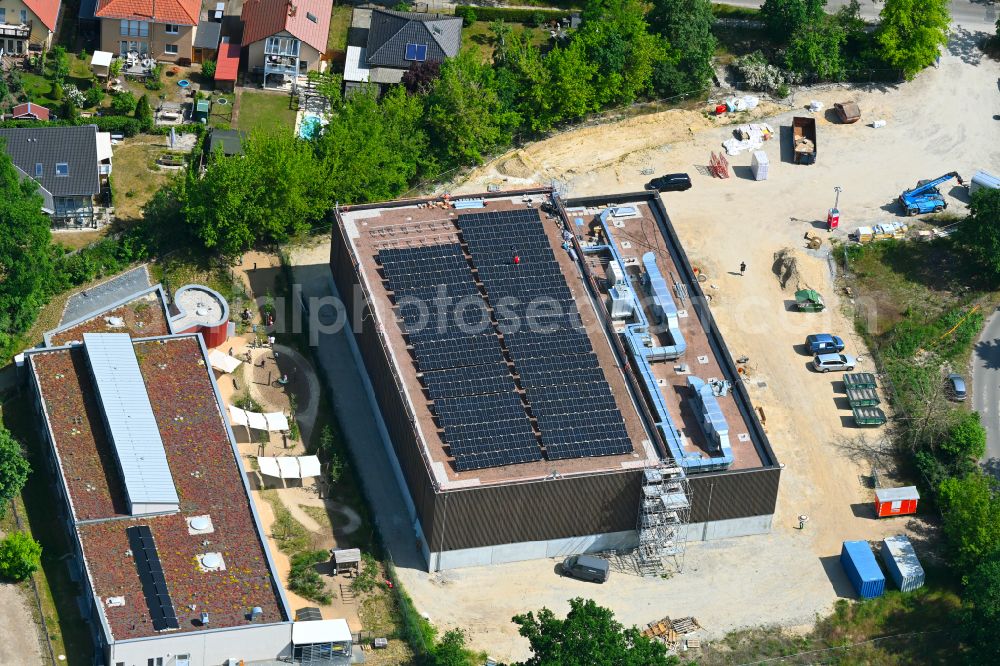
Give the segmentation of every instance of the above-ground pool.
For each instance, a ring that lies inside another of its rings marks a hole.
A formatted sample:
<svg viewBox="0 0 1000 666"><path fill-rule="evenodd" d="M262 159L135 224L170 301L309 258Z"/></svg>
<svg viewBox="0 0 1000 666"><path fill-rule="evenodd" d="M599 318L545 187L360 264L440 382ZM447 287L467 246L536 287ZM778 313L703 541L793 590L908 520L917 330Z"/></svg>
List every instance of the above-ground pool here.
<svg viewBox="0 0 1000 666"><path fill-rule="evenodd" d="M322 129L323 123L322 117L314 113L308 112L304 113L299 128L299 137L309 140L318 136Z"/></svg>
<svg viewBox="0 0 1000 666"><path fill-rule="evenodd" d="M186 79L182 79L177 81L177 85L182 88L186 88L190 86L190 81Z"/></svg>

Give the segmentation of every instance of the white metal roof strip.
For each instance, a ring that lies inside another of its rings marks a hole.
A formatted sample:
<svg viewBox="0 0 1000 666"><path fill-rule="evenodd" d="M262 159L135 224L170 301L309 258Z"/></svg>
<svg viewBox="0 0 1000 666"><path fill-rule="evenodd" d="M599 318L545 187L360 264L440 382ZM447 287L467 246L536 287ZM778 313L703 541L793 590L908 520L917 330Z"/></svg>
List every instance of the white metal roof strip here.
<svg viewBox="0 0 1000 666"><path fill-rule="evenodd" d="M907 486L909 487L887 488L880 488L875 490L876 497L881 502L897 500L905 500L914 499L919 500L919 492L915 486Z"/></svg>
<svg viewBox="0 0 1000 666"><path fill-rule="evenodd" d="M130 335L122 333L84 333L84 346L95 383L95 388L124 481L126 493L131 504L151 503L160 504L178 504L179 500L172 478L164 448Z"/></svg>
<svg viewBox="0 0 1000 666"><path fill-rule="evenodd" d="M342 619L330 619L328 620L304 621L294 622L292 626L292 641L294 645L304 645L322 643L340 643L352 641L352 634L346 620Z"/></svg>

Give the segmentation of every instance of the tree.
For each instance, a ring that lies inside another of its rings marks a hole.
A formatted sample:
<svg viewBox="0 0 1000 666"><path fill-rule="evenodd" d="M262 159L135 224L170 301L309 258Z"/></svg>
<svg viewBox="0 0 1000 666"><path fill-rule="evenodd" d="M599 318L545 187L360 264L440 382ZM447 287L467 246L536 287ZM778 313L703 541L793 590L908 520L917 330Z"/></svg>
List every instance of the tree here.
<svg viewBox="0 0 1000 666"><path fill-rule="evenodd" d="M545 93L550 96L549 102L540 115L535 129L548 129L560 122L578 119L590 112L598 109L596 92L591 82L597 71L597 66L588 60L585 48L581 42L575 40L563 48L554 48L543 60L548 73L549 86Z"/></svg>
<svg viewBox="0 0 1000 666"><path fill-rule="evenodd" d="M969 216L961 223L953 237L956 243L966 250L986 277L996 282L1000 281L1000 189L980 188L972 197Z"/></svg>
<svg viewBox="0 0 1000 666"><path fill-rule="evenodd" d="M327 193L327 180L309 143L282 132L254 132L244 143L244 155L227 157L216 156L202 179L189 174L182 196L182 213L194 235L208 248L214 248L224 255L233 256L261 241L279 243L304 232L325 215L331 202Z"/></svg>
<svg viewBox="0 0 1000 666"><path fill-rule="evenodd" d="M136 96L131 92L126 90L114 94L112 99L111 108L117 115L129 115L136 109L137 101Z"/></svg>
<svg viewBox="0 0 1000 666"><path fill-rule="evenodd" d="M429 666L467 666L475 655L465 645L465 633L460 629L453 629L444 633L440 640L435 645L425 663Z"/></svg>
<svg viewBox="0 0 1000 666"><path fill-rule="evenodd" d="M394 87L379 101L374 90L358 91L336 108L316 147L318 157L329 180L328 203L361 203L395 198L407 189L411 181L426 163L428 147L427 136L422 126L423 103L421 97L408 95L401 87Z"/></svg>
<svg viewBox="0 0 1000 666"><path fill-rule="evenodd" d="M402 80L402 84L408 93L413 94L426 94L433 86L434 81L438 79L440 75L441 65L440 61L432 60L426 61L412 62L409 68L403 75Z"/></svg>
<svg viewBox="0 0 1000 666"><path fill-rule="evenodd" d="M668 656L664 645L643 636L635 627L625 628L615 620L613 612L597 605L594 600L570 599L570 610L565 620L557 619L550 609L542 608L537 615L531 612L513 617L512 621L519 626L519 634L529 640L533 656L520 666L671 666L678 663L676 657Z"/></svg>
<svg viewBox="0 0 1000 666"><path fill-rule="evenodd" d="M34 181L28 178L20 179L7 152L0 148L0 349L8 349L20 333L27 330L36 319L39 309L47 301L47 288L53 277L50 222L42 211L43 200Z"/></svg>
<svg viewBox="0 0 1000 666"><path fill-rule="evenodd" d="M0 518L5 514L7 506L11 499L18 495L26 482L31 469L30 465L23 453L20 444L7 430L0 427Z"/></svg>
<svg viewBox="0 0 1000 666"><path fill-rule="evenodd" d="M827 0L765 0L761 7L760 15L769 38L777 44L787 44L800 29L804 26L817 24L824 16L823 8Z"/></svg>
<svg viewBox="0 0 1000 666"><path fill-rule="evenodd" d="M819 80L841 80L844 75L843 47L846 42L846 33L839 23L823 15L818 21L801 26L792 37L786 52L786 65L793 71L803 74L815 75Z"/></svg>
<svg viewBox="0 0 1000 666"><path fill-rule="evenodd" d="M140 122L143 129L148 129L152 127L153 123L153 114L148 99L147 95L143 94L137 101L134 114L136 119Z"/></svg>
<svg viewBox="0 0 1000 666"><path fill-rule="evenodd" d="M861 62L866 51L871 47L871 37L867 31L867 25L860 12L861 5L859 0L851 0L848 4L841 6L835 14L834 19L843 30L845 34L845 40L844 51L845 57L852 65Z"/></svg>
<svg viewBox="0 0 1000 666"><path fill-rule="evenodd" d="M712 60L717 43L712 31L714 20L710 0L654 0L653 7L648 16L650 27L664 38L669 44L672 57L662 60L654 75L654 85L658 93L665 95L686 94L702 90L709 84L713 75Z"/></svg>
<svg viewBox="0 0 1000 666"><path fill-rule="evenodd" d="M940 53L939 49L947 44L950 19L947 0L886 0L880 14L880 24L874 38L880 56L889 64L900 69L909 80L921 70L934 63Z"/></svg>
<svg viewBox="0 0 1000 666"><path fill-rule="evenodd" d="M100 105L104 98L104 93L100 85L95 84L84 92L86 107L95 107Z"/></svg>
<svg viewBox="0 0 1000 666"><path fill-rule="evenodd" d="M52 48L49 54L52 78L55 83L61 86L70 73L69 61L66 49L62 46L57 45Z"/></svg>
<svg viewBox="0 0 1000 666"><path fill-rule="evenodd" d="M510 143L513 126L508 115L502 112L494 82L492 69L471 51L466 51L442 64L441 75L427 97L425 117L428 129L443 164L450 166L481 163L486 155L494 149Z"/></svg>
<svg viewBox="0 0 1000 666"><path fill-rule="evenodd" d="M996 640L997 627L1000 627L1000 554L994 554L978 564L966 583L963 600L962 627L965 639L971 648L975 663L1000 663L1000 641Z"/></svg>
<svg viewBox="0 0 1000 666"><path fill-rule="evenodd" d="M942 441L941 446L942 451L955 459L962 459L976 461L980 459L985 452L987 443L987 433L981 422L980 413L972 411L962 411L958 421L951 427L947 437Z"/></svg>
<svg viewBox="0 0 1000 666"><path fill-rule="evenodd" d="M11 533L0 542L0 577L14 581L21 581L26 579L40 567L41 545L25 532L16 531Z"/></svg>
<svg viewBox="0 0 1000 666"><path fill-rule="evenodd" d="M216 69L216 61L212 60L204 60L201 65L201 74L204 79L209 80L213 80L215 75Z"/></svg>
<svg viewBox="0 0 1000 666"><path fill-rule="evenodd" d="M992 478L978 470L962 478L953 477L944 480L939 487L939 503L943 517L943 528L953 554L953 563L958 571L971 572L979 561L1000 551L1000 499L996 483Z"/></svg>

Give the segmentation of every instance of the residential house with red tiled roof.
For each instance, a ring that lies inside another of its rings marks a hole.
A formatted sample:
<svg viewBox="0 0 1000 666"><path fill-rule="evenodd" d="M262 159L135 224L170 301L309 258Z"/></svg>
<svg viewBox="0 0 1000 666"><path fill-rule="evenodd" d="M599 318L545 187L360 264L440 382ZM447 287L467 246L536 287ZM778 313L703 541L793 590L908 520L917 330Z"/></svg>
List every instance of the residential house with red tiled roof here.
<svg viewBox="0 0 1000 666"><path fill-rule="evenodd" d="M101 50L123 55L131 51L159 61L177 62L185 65L190 62L201 9L201 0L98 0L95 16L101 23Z"/></svg>
<svg viewBox="0 0 1000 666"><path fill-rule="evenodd" d="M6 54L25 54L30 50L41 50L50 48L61 8L61 0L0 0L0 47Z"/></svg>
<svg viewBox="0 0 1000 666"><path fill-rule="evenodd" d="M321 57L326 51L332 8L330 0L248 0L243 6L242 17L244 28L242 44L247 50L247 71L261 80L265 87L280 87L290 80L295 83L296 77L319 69Z"/></svg>

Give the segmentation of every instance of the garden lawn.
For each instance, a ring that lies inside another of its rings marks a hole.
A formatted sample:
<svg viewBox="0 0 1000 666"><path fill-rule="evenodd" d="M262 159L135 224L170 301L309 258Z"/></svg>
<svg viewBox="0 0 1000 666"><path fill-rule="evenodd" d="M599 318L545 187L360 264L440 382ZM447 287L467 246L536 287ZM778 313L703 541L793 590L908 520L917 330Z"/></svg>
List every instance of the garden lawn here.
<svg viewBox="0 0 1000 666"><path fill-rule="evenodd" d="M493 55L493 47L491 43L492 34L489 29L491 21L476 21L471 25L463 28L462 35L462 49L475 49L480 53L483 60L491 63ZM533 28L524 24L512 23L512 27L516 30L520 29L529 32L531 45L542 47L549 41L549 33L547 29Z"/></svg>
<svg viewBox="0 0 1000 666"><path fill-rule="evenodd" d="M286 127L290 130L294 129L295 119L295 112L289 108L289 95L283 92L244 91L241 95L238 107L236 125L239 129L249 132L255 129L277 129Z"/></svg>
<svg viewBox="0 0 1000 666"><path fill-rule="evenodd" d="M341 52L346 50L347 45L348 33L350 27L353 10L352 6L348 5L335 5L332 10L328 41L327 51Z"/></svg>
<svg viewBox="0 0 1000 666"><path fill-rule="evenodd" d="M50 96L53 90L53 86L51 81L35 73L27 72L22 72L21 77L25 91L30 101L51 108L58 106L58 103L52 100Z"/></svg>
<svg viewBox="0 0 1000 666"><path fill-rule="evenodd" d="M117 219L127 221L140 219L142 215L142 208L174 171L162 170L156 165L156 158L166 149L164 137L145 135L141 135L122 142L114 151L114 169L112 175L113 195Z"/></svg>

